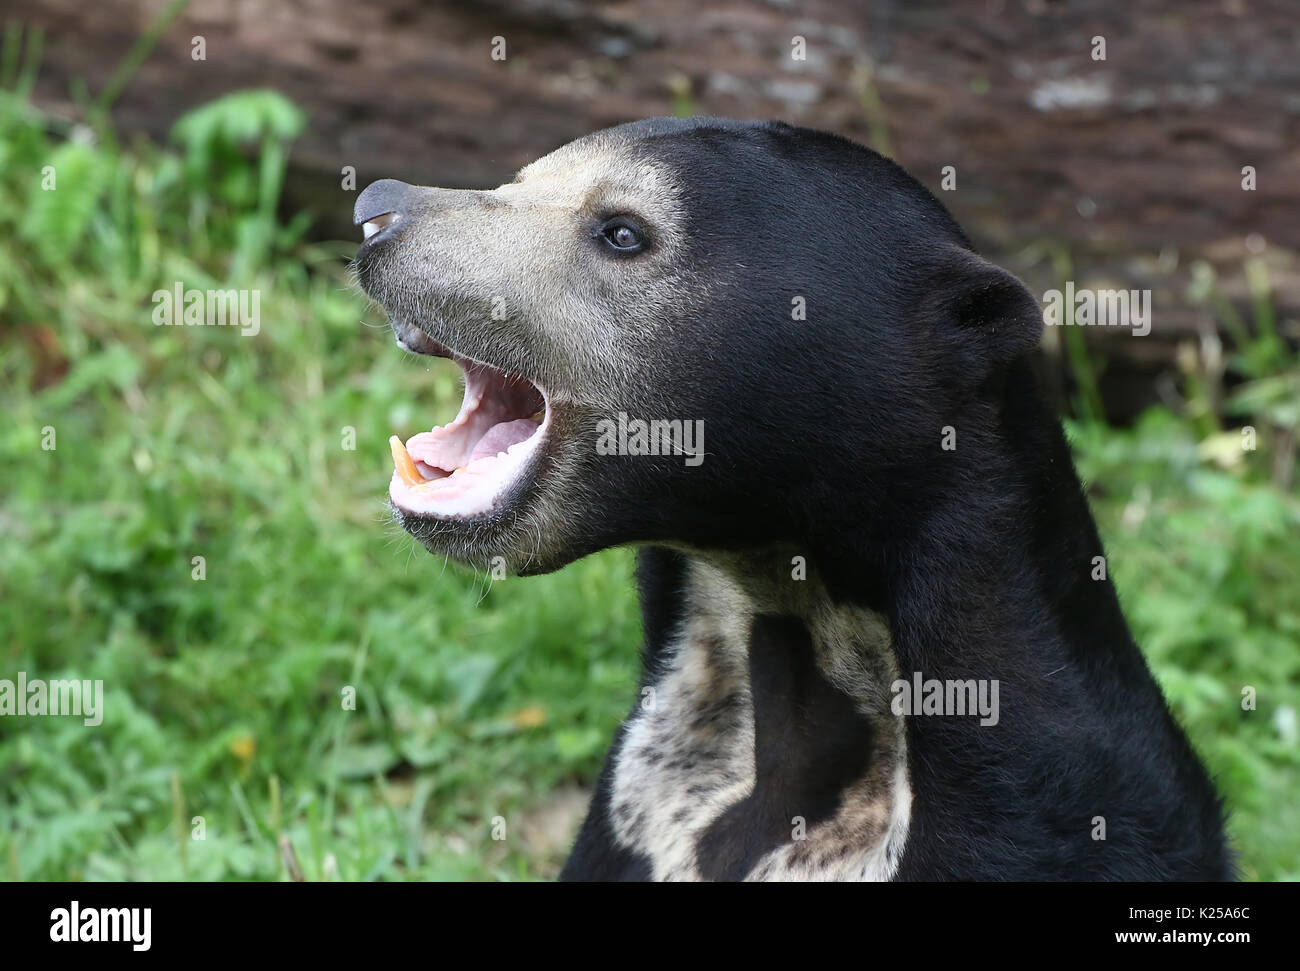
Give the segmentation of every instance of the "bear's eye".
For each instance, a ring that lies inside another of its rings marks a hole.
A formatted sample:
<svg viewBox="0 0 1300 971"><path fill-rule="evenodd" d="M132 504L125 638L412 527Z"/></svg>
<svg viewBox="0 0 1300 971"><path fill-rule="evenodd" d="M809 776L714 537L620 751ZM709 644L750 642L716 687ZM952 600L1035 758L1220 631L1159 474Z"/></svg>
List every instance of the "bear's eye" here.
<svg viewBox="0 0 1300 971"><path fill-rule="evenodd" d="M610 247L622 254L628 254L638 252L644 248L645 242L643 233L637 225L625 217L618 217L605 222L600 231L600 235Z"/></svg>

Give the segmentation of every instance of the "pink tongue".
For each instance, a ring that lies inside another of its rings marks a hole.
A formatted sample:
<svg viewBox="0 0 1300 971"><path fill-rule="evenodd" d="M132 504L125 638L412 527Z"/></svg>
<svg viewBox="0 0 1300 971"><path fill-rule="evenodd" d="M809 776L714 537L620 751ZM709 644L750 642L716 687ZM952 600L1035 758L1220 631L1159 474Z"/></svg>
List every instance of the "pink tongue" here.
<svg viewBox="0 0 1300 971"><path fill-rule="evenodd" d="M528 419L519 419L497 424L488 430L475 446L470 457L469 461L488 456L494 456L507 450L510 446L528 439L539 427L537 423Z"/></svg>

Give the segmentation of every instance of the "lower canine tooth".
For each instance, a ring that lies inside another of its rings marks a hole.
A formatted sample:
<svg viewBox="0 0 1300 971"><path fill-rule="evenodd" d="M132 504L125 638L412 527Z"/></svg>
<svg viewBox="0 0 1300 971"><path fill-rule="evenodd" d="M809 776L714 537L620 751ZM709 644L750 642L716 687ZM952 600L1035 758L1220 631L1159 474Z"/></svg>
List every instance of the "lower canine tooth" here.
<svg viewBox="0 0 1300 971"><path fill-rule="evenodd" d="M398 436L392 435L389 440L390 447L396 471L401 479L408 487L421 484L425 481L418 471L404 444Z"/></svg>
<svg viewBox="0 0 1300 971"><path fill-rule="evenodd" d="M544 411L539 411L530 416L530 420L540 423L544 420Z"/></svg>

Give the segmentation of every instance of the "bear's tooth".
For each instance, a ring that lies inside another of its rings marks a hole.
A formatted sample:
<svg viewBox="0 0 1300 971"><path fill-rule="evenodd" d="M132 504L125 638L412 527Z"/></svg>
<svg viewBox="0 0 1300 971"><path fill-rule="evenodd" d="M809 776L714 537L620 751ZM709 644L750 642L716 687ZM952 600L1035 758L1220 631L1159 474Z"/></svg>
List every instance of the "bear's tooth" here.
<svg viewBox="0 0 1300 971"><path fill-rule="evenodd" d="M419 473L405 445L398 436L392 435L389 440L390 448L394 462L396 473L409 488L421 484L425 481Z"/></svg>

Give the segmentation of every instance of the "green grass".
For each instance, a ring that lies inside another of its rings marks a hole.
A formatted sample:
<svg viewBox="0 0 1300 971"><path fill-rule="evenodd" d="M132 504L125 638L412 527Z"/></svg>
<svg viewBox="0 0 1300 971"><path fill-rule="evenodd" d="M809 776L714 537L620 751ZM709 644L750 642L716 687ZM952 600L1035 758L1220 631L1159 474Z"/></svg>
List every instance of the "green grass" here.
<svg viewBox="0 0 1300 971"><path fill-rule="evenodd" d="M1297 714L1300 710L1300 555L1300 499L1278 489L1244 462L1225 469L1206 457L1217 452L1199 443L1190 420L1152 409L1133 430L1121 432L1098 425L1071 425L1077 462L1084 480L1093 484L1093 504L1107 548L1108 563L1129 622L1175 712L1228 800L1231 833L1245 878L1300 880L1300 831L1294 809L1300 802L1300 747L1297 743ZM1254 690L1254 710L1242 707L1247 688Z"/></svg>
<svg viewBox="0 0 1300 971"><path fill-rule="evenodd" d="M351 246L307 247L259 228L258 166L223 150L222 194L196 194L177 159L144 145L138 155L74 144L42 132L43 121L12 99L0 106L0 279L3 489L0 618L4 676L102 678L108 712L100 729L66 718L0 719L0 873L23 878L274 878L281 872L275 835L288 834L308 878L319 878L331 854L342 878L520 877L552 874L565 847L529 844L529 815L560 784L593 777L612 729L634 699L638 629L627 552L611 552L549 577L493 583L429 556L387 521L388 435L409 435L453 414L460 399L454 365L401 354L382 319L349 285L342 256ZM154 326L150 294L174 283L261 289L261 333L243 337L235 328ZM56 165L56 191L39 190L44 164ZM204 817L206 840L188 840L195 816ZM491 820L504 817L507 840L492 840ZM355 687L355 711L343 708L344 687ZM47 428L55 430L55 450L40 447ZM206 578L193 579L201 555Z"/></svg>
<svg viewBox="0 0 1300 971"><path fill-rule="evenodd" d="M32 111L22 94L0 92L0 525L0 676L103 679L107 714L94 730L71 718L0 718L0 874L14 879L285 879L278 839L286 836L308 879L525 879L553 875L563 854L573 783L590 783L615 726L634 698L638 632L627 551L604 553L549 577L495 583L427 555L386 521L387 435L407 435L455 412L454 367L400 354L382 320L349 285L344 259L353 246L304 244L305 220L275 217L286 149L302 119L265 91L228 98L179 124L175 151L141 143L124 150L103 125L69 130ZM1296 804L1300 556L1297 499L1269 484L1267 443L1225 470L1208 458L1192 420L1158 411L1133 433L1085 424L1073 429L1128 613L1176 709L1228 795L1248 876L1300 878L1300 834L1286 815ZM150 295L180 282L261 290L261 333L242 337L235 328L154 326ZM1258 688L1258 710L1241 711L1240 686ZM44 165L58 173L54 192L41 190Z"/></svg>

